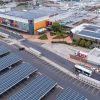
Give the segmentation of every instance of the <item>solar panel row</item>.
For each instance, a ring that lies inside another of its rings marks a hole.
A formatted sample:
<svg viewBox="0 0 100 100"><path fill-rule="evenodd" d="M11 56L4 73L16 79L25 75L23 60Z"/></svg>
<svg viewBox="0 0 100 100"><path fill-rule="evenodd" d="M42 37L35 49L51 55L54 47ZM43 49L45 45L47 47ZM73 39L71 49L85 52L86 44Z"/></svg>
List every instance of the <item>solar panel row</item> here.
<svg viewBox="0 0 100 100"><path fill-rule="evenodd" d="M22 58L21 57L17 55L12 53L13 54L10 54L0 59L0 71L1 71L10 66L22 60Z"/></svg>
<svg viewBox="0 0 100 100"><path fill-rule="evenodd" d="M10 71L9 71L3 75L0 76L0 94L4 93L5 92L15 85L28 76L37 70L37 69L30 64L26 63L23 63L21 64L15 68Z"/></svg>
<svg viewBox="0 0 100 100"><path fill-rule="evenodd" d="M21 90L7 100L39 100L45 95L53 88L54 88L55 84L56 85L55 81L54 81L46 76L44 75L40 75L42 76L39 76L30 83L27 85Z"/></svg>
<svg viewBox="0 0 100 100"><path fill-rule="evenodd" d="M27 85L22 89L15 94L16 95L11 96L8 100L39 100L43 98L47 93L55 87L56 83L56 82L44 75L41 75L39 76ZM0 76L0 95L1 95L21 81L34 72L38 70L30 64L28 63L21 63L20 65L13 69ZM87 100L86 98L78 93L72 89L70 88L68 88L64 90L57 98L57 100ZM0 71L1 71L6 68L22 60L22 58L21 57L17 55L12 53L13 54L10 54L0 59ZM6 47L2 45L1 47L0 45L0 55L2 55L8 52L11 52Z"/></svg>
<svg viewBox="0 0 100 100"><path fill-rule="evenodd" d="M82 30L82 31L78 33L81 35L83 35L88 36L95 39L100 39L100 34L95 32L88 31L84 30Z"/></svg>
<svg viewBox="0 0 100 100"><path fill-rule="evenodd" d="M56 100L87 100L87 98L83 96L74 90L70 88L68 88L64 90L58 95Z"/></svg>
<svg viewBox="0 0 100 100"><path fill-rule="evenodd" d="M0 56L4 55L5 54L10 52L10 50L6 47L2 45L0 47Z"/></svg>

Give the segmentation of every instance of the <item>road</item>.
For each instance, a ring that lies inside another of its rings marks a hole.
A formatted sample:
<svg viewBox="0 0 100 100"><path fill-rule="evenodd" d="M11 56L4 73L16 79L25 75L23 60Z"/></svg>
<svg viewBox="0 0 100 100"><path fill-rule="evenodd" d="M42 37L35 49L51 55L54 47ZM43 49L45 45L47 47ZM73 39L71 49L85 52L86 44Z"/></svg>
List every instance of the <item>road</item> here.
<svg viewBox="0 0 100 100"><path fill-rule="evenodd" d="M74 63L71 62L63 58L62 57L55 54L45 49L39 45L37 45L37 44L27 40L25 40L21 42L22 44L28 47L32 47L37 50L41 52L43 55L44 56L56 63L59 64L59 65L64 67L67 68L67 69L72 71L72 70L74 67Z"/></svg>

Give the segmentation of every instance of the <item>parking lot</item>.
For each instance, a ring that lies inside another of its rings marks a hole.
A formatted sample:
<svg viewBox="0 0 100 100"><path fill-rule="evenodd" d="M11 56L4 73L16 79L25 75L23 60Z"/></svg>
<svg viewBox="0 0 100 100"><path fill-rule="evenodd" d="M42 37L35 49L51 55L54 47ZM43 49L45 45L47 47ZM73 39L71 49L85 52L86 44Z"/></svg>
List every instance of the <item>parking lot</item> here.
<svg viewBox="0 0 100 100"><path fill-rule="evenodd" d="M44 61L43 61L35 56L34 56L30 54L25 51L20 51L22 52L18 52L17 54L23 57L24 61L28 61L29 62L35 66L37 66L39 72L40 71L42 73L43 73L50 77L58 83L58 86L59 84L62 88L71 87L77 91L81 91L79 92L90 99L88 100L94 100L94 98L98 97L96 98L98 99L95 100L100 100L98 98L99 96L100 98L100 90L97 90L97 89L90 86L77 80L73 78L68 75L67 75L61 71L57 69L53 66L49 64ZM50 96L45 97L47 98Z"/></svg>
<svg viewBox="0 0 100 100"><path fill-rule="evenodd" d="M100 89L95 88L87 84L73 78L68 75L67 75L59 70L53 67L49 67L50 71L51 69L52 71L57 73L57 74L62 76L62 78L63 78L67 81L69 81L74 85L79 88L83 89L87 92L93 95L98 96L100 97Z"/></svg>
<svg viewBox="0 0 100 100"><path fill-rule="evenodd" d="M26 61L32 64L32 65L37 67L39 72L44 74L48 76L57 82L58 84L59 85L63 88L70 87L81 93L83 95L89 99L87 100L99 100L100 96L100 91L94 88L92 88L92 87L81 82L76 80L77 79L74 79L71 77L65 74L59 70L57 69L53 66L38 58L37 57L30 54L23 50L24 51L20 51L19 52L18 47L12 46L12 47L10 46L6 46L12 49L11 50L15 53L16 53L22 57L24 61ZM46 100L50 100L47 98L49 98L53 95L50 96L49 94L46 98L48 99ZM66 66L68 66L67 64ZM56 92L55 93L56 95Z"/></svg>

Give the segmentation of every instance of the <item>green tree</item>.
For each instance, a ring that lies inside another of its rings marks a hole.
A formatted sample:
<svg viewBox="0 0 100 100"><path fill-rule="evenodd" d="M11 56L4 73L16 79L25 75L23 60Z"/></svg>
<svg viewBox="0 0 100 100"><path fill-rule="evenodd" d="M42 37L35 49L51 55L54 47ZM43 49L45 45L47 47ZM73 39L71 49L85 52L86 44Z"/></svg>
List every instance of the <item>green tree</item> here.
<svg viewBox="0 0 100 100"><path fill-rule="evenodd" d="M72 32L68 31L65 33L69 36L72 34L70 33Z"/></svg>
<svg viewBox="0 0 100 100"><path fill-rule="evenodd" d="M76 45L80 44L79 43L79 40L77 39L73 39L73 43Z"/></svg>
<svg viewBox="0 0 100 100"><path fill-rule="evenodd" d="M92 43L89 39L85 44L86 49L87 48L91 48L89 47L93 44Z"/></svg>
<svg viewBox="0 0 100 100"><path fill-rule="evenodd" d="M60 31L61 29L61 25L57 22L55 22L52 24L52 28L54 32Z"/></svg>
<svg viewBox="0 0 100 100"><path fill-rule="evenodd" d="M79 45L83 47L85 46L86 41L83 39L79 41Z"/></svg>

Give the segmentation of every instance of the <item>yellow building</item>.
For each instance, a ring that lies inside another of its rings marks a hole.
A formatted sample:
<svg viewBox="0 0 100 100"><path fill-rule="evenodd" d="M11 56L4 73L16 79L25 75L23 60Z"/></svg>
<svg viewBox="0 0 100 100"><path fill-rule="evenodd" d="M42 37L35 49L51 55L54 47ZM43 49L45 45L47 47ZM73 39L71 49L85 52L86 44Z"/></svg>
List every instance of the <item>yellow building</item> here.
<svg viewBox="0 0 100 100"><path fill-rule="evenodd" d="M48 17L43 17L45 18L41 18L34 20L34 31L35 31L39 29L43 28L47 26L47 23L49 19Z"/></svg>

